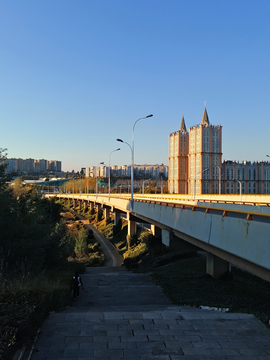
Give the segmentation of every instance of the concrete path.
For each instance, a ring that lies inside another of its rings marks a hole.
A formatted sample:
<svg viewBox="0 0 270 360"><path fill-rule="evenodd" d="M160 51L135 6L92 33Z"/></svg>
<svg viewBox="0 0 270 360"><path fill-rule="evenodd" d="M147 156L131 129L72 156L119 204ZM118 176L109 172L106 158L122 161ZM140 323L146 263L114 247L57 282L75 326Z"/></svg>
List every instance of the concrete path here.
<svg viewBox="0 0 270 360"><path fill-rule="evenodd" d="M30 360L153 360L233 360L270 360L270 331L252 315L244 314L223 313L186 307L173 306L162 292L161 288L152 283L150 276L129 272L122 267L105 266L97 268L87 268L86 273L82 275L85 290L81 292L80 297L75 301L73 306L60 313L50 314L44 323ZM106 264L115 264L110 255L114 252L108 251ZM109 241L104 237L104 244Z"/></svg>
<svg viewBox="0 0 270 360"><path fill-rule="evenodd" d="M148 275L129 272L120 267L103 267L99 268L88 268L86 273L82 275L85 289L73 306L60 313L50 314L43 326L32 356L32 360L88 360L92 359L103 360L174 360L221 359L270 360L270 331L252 315L244 314L223 313L186 307L172 306L159 287L154 285Z"/></svg>

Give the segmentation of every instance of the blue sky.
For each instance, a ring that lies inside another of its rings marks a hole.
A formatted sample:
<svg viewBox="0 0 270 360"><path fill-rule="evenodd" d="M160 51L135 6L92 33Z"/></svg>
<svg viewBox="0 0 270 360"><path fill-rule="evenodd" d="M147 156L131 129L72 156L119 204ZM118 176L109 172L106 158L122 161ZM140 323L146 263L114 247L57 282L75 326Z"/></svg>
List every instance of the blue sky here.
<svg viewBox="0 0 270 360"><path fill-rule="evenodd" d="M127 145L116 142L117 137L131 144L133 123L139 118L151 114L155 116L138 122L135 129L135 164L168 163L168 135L179 129L183 110L187 128L201 122L205 100L210 123L223 126L223 160L238 160L263 161L270 152L269 136L270 132L270 0L265 1L167 0L39 0L5 0L0 2L0 147L8 149L8 157L61 160L63 169L76 171L85 166L95 166L100 162L109 163L109 152L121 146L121 151L111 154L111 164L130 164L130 150Z"/></svg>

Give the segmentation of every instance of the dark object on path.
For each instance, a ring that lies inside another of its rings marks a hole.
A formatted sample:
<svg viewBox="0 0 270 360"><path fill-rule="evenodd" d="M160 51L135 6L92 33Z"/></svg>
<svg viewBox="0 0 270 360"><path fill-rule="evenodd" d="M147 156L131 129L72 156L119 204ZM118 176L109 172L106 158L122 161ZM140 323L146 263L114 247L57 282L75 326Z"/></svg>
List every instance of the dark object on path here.
<svg viewBox="0 0 270 360"><path fill-rule="evenodd" d="M75 272L75 276L73 276L73 297L75 301L76 299L79 295L80 286L82 286L82 290L83 288L84 290L83 285L81 278L78 273L79 272Z"/></svg>

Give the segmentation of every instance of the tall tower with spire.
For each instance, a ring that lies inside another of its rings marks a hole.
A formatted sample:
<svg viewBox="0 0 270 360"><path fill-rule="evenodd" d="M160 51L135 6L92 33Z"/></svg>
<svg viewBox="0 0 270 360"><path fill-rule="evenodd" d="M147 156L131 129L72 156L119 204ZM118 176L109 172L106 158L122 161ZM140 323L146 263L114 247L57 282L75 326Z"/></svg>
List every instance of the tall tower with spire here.
<svg viewBox="0 0 270 360"><path fill-rule="evenodd" d="M207 111L205 107L200 125L196 125L190 128L187 132L183 116L179 131L169 135L169 193L196 194L218 194L219 190L222 154L222 126L211 125L208 116ZM181 152L181 147L186 150ZM180 147L176 145L178 140Z"/></svg>
<svg viewBox="0 0 270 360"><path fill-rule="evenodd" d="M170 193L180 193L187 194L188 192L187 186L188 158L188 153L189 135L186 128L184 117L183 114L179 130L169 135L169 170L168 187Z"/></svg>

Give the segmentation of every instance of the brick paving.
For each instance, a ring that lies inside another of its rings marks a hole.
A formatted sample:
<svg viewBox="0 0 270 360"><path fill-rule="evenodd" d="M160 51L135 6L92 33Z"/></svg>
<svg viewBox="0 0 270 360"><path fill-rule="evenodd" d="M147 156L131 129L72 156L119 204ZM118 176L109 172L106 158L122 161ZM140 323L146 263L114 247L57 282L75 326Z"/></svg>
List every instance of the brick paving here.
<svg viewBox="0 0 270 360"><path fill-rule="evenodd" d="M205 360L209 359L238 360L270 360L270 330L252 315L244 314L226 313L172 305L162 292L161 288L153 284L148 275L129 272L121 267L103 267L101 268L88 268L86 273L82 275L85 289L71 307L62 312L50 314L44 323L32 355L31 360L128 360Z"/></svg>

